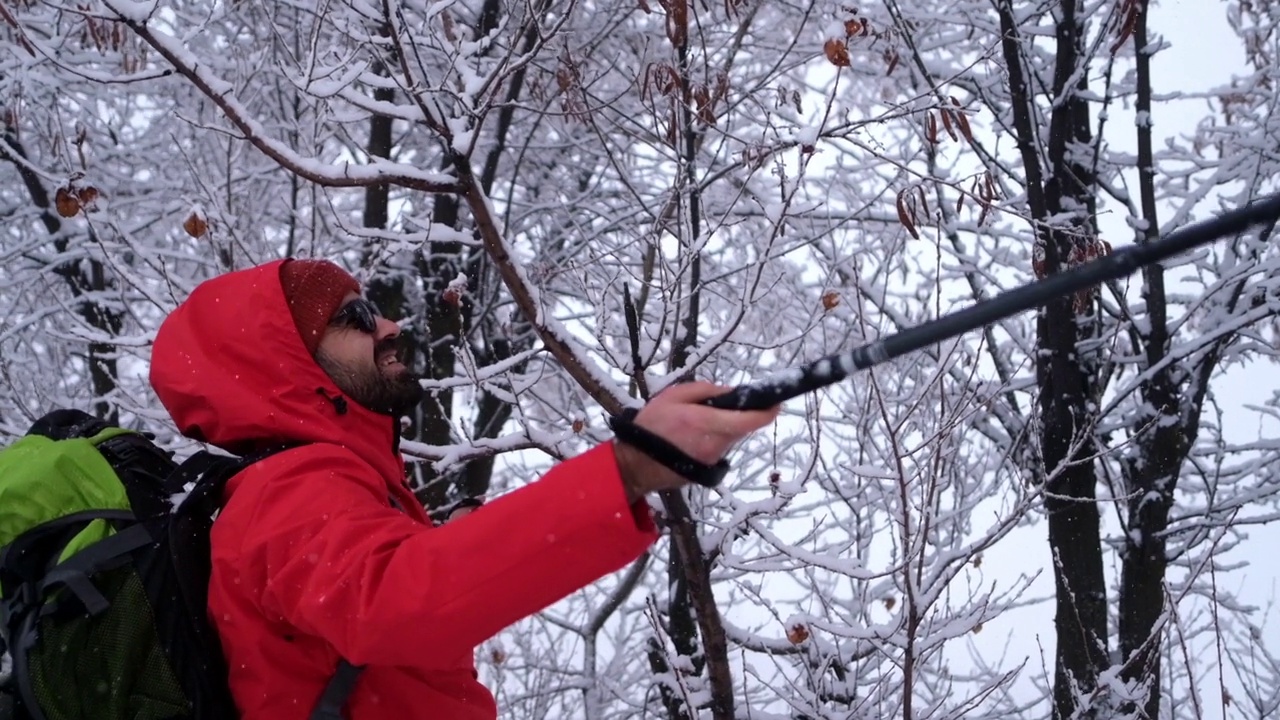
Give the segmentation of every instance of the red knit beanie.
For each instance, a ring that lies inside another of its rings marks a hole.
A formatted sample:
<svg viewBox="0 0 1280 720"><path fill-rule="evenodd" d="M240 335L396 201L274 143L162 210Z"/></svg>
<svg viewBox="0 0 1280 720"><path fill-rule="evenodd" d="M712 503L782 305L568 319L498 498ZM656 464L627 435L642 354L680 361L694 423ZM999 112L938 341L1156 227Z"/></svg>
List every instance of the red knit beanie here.
<svg viewBox="0 0 1280 720"><path fill-rule="evenodd" d="M313 355L331 319L348 293L360 291L359 283L347 272L329 260L287 260L280 268L280 280L293 320L308 351Z"/></svg>

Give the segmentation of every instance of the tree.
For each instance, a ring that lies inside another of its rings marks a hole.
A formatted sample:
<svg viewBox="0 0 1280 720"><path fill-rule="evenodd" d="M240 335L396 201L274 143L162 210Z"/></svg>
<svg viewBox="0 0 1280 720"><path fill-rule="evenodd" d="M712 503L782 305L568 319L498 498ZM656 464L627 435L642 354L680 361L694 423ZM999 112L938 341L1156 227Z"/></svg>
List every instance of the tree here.
<svg viewBox="0 0 1280 720"><path fill-rule="evenodd" d="M150 331L197 281L217 272L285 255L332 256L356 271L383 308L402 322L431 397L411 418L404 439L424 504L506 490L607 435L602 418L692 375L733 385L894 332L1106 251L1109 243L1148 242L1198 216L1269 190L1274 28L1263 9L1243 3L1228 10L1251 65L1230 91L1209 93L1206 120L1192 138L1159 136L1158 18L1143 1L1039 3L933 0L858 8L812 3L413 2L208 5L177 0L154 6L98 0L74 8L26 1L2 7L6 122L15 138L2 167L3 255L15 260L0 301L15 309L0 335L9 388L0 398L3 432L16 435L45 404L92 403L130 423L162 419L141 381ZM1214 558L1274 501L1274 442L1234 443L1214 413L1213 387L1227 368L1272 357L1276 258L1264 231L1141 275L1138 295L1119 282L932 348L791 404L778 428L742 446L724 488L664 494L654 505L669 537L632 568L497 637L477 658L506 708L519 717L948 717L1181 715L1200 705L1198 678L1231 662L1202 664L1187 647L1211 644L1270 653L1219 583ZM1035 694L1036 661L977 653L992 623L1025 606L1042 569L1055 578L1052 690ZM29 175L49 194L66 185L96 188L100 202L48 229ZM1052 566L1005 568L985 560L1031 528L1048 533ZM1272 702L1263 685L1240 681L1240 696L1261 710ZM49 282L48 267L75 268L83 280ZM1139 122L1132 133L1114 119L1132 107ZM44 372L67 368L55 394Z"/></svg>
<svg viewBox="0 0 1280 720"><path fill-rule="evenodd" d="M1274 258L1263 250L1272 229L1237 240L1226 266L1204 259L1193 266L1209 291L1186 302L1166 289L1167 267L1149 266L1142 272L1141 303L1133 303L1117 285L1108 296L1092 293L1051 303L1036 319L1038 415L1022 421L1038 429L1039 443L1023 460L1045 491L1045 510L1056 581L1056 636L1055 717L1157 717L1161 707L1161 647L1177 599L1168 572L1170 563L1195 551L1209 536L1179 526L1170 514L1182 484L1216 487L1236 479L1203 475L1193 456L1224 444L1221 436L1202 438L1201 419L1210 385L1226 355L1254 358L1253 329L1275 313L1265 301L1275 278ZM1158 116L1152 66L1161 41L1149 28L1149 4L1141 0L1095 4L1069 0L1034 11L1013 2L996 2L1004 72L998 81L963 72L951 82L928 68L945 66L913 43L914 66L926 87L958 87L990 109L998 130L1017 139L1018 171L1004 162L999 175L1017 187L1005 195L1024 197L1034 240L1033 266L1040 277L1110 251L1099 231L1098 214L1109 201L1125 212L1136 242L1150 242L1192 217L1192 208L1221 185L1243 183L1246 189L1229 202L1242 203L1268 188L1269 169L1237 175L1218 170L1257 158L1253 147L1219 148L1223 165L1203 154L1204 135L1190 148L1172 143L1163 153L1155 150L1151 119ZM1117 507L1122 571L1117 593L1118 661L1111 656L1104 554L1109 543L1099 513L1107 503ZM1115 134L1105 111L1131 101L1136 111L1136 158L1105 150L1104 133ZM1159 178L1159 170L1187 164L1215 169ZM991 26L990 12L974 7L971 28ZM1243 103L1268 102L1269 92L1259 83ZM1216 496L1209 514L1236 507L1237 500ZM1275 133L1266 120L1249 118L1260 138ZM1214 332L1207 334L1194 318L1206 313L1216 318ZM1002 160L973 145L988 168ZM1160 216L1171 205L1175 221L1162 226ZM906 30L911 22L895 12L896 27ZM1100 89L1090 80L1100 71L1105 84ZM929 35L926 27L916 25L914 35ZM1259 28L1236 29L1248 38ZM1106 686L1113 673L1123 685ZM939 113L955 112L940 101Z"/></svg>

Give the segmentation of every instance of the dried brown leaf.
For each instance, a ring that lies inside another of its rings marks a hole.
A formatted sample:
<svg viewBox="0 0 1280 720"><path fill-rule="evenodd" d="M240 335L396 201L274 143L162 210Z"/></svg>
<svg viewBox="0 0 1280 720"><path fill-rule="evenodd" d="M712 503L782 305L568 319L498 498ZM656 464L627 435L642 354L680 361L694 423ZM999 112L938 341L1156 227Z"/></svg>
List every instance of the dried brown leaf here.
<svg viewBox="0 0 1280 720"><path fill-rule="evenodd" d="M898 215L900 222L903 226L914 239L919 239L919 235L912 214L908 209L906 203L906 193L899 193L897 199L896 203Z"/></svg>
<svg viewBox="0 0 1280 720"><path fill-rule="evenodd" d="M208 225L206 220L200 212L192 211L183 223L183 228L188 235L194 238L201 238L207 233Z"/></svg>
<svg viewBox="0 0 1280 720"><path fill-rule="evenodd" d="M955 117L958 129L963 137L971 144L975 142L971 127L967 116L960 101L953 96L949 96L950 101L955 108Z"/></svg>
<svg viewBox="0 0 1280 720"><path fill-rule="evenodd" d="M1114 56L1119 50L1135 33L1140 11L1139 0L1123 0L1119 13L1121 18L1116 33L1116 39L1110 47L1110 52ZM1148 0L1140 0L1145 3Z"/></svg>
<svg viewBox="0 0 1280 720"><path fill-rule="evenodd" d="M890 49L885 49L883 56L888 65L886 72L886 76L891 75L896 68L900 61L900 55L896 50Z"/></svg>
<svg viewBox="0 0 1280 720"><path fill-rule="evenodd" d="M787 628L786 634L788 641L794 645L798 645L804 642L810 637L810 633L808 629L805 625L797 623Z"/></svg>
<svg viewBox="0 0 1280 720"><path fill-rule="evenodd" d="M963 137L971 144L975 142L971 127L966 114L962 112L957 112L956 116L958 126Z"/></svg>
<svg viewBox="0 0 1280 720"><path fill-rule="evenodd" d="M55 194L55 206L56 210L60 216L68 218L75 216L80 211L81 207L79 200L73 192L67 187L60 187Z"/></svg>
<svg viewBox="0 0 1280 720"><path fill-rule="evenodd" d="M946 108L942 108L939 112L942 118L944 128L948 135L953 141L958 139L958 137L953 126L952 115L951 111Z"/></svg>
<svg viewBox="0 0 1280 720"><path fill-rule="evenodd" d="M92 186L87 186L77 190L77 197L82 207L90 207L95 204L100 194L96 187Z"/></svg>
<svg viewBox="0 0 1280 720"><path fill-rule="evenodd" d="M446 9L441 12L441 19L444 33L449 42L455 44L457 43L455 24L452 14Z"/></svg>
<svg viewBox="0 0 1280 720"><path fill-rule="evenodd" d="M687 0L666 0L662 3L667 12L667 19L666 28L668 37L673 47L683 47L686 43L688 23L688 13Z"/></svg>
<svg viewBox="0 0 1280 720"><path fill-rule="evenodd" d="M833 38L826 40L824 46L824 52L828 60L834 65L838 67L849 67L851 62L847 47L843 40Z"/></svg>

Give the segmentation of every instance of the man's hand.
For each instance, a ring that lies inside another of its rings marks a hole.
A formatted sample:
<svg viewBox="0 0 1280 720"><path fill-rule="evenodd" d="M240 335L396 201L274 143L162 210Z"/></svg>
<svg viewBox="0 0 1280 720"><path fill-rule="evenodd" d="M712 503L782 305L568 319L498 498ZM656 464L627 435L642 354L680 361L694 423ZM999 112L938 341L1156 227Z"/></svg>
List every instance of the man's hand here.
<svg viewBox="0 0 1280 720"><path fill-rule="evenodd" d="M727 392L732 389L704 382L690 382L673 385L652 398L635 416L635 424L665 439L696 460L711 465L721 460L734 445L750 434L774 421L780 411L780 406L758 411L723 410L701 405L699 401ZM690 482L626 443L615 440L615 454L629 502L633 502L648 493L681 487Z"/></svg>

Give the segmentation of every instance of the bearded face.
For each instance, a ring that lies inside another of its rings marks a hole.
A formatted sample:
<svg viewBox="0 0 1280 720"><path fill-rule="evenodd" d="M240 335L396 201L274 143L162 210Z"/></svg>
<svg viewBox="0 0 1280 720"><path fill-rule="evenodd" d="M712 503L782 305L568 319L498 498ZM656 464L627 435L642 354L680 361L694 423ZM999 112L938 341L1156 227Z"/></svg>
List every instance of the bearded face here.
<svg viewBox="0 0 1280 720"><path fill-rule="evenodd" d="M338 387L349 399L374 412L396 417L406 414L418 405L425 393L420 383L420 377L402 363L399 356L400 342L398 337L388 337L373 343L371 354L348 353L344 358L327 352L322 348L317 352L316 360Z"/></svg>

